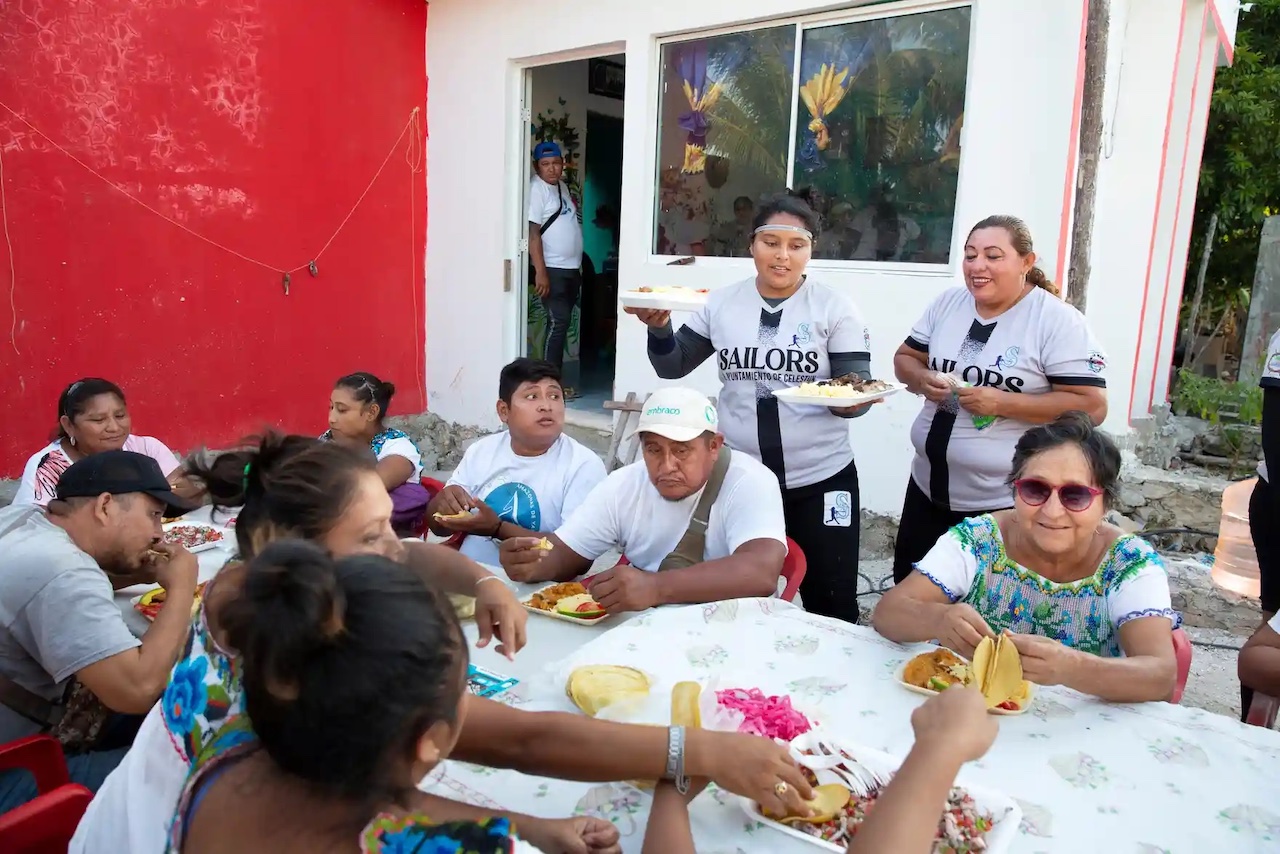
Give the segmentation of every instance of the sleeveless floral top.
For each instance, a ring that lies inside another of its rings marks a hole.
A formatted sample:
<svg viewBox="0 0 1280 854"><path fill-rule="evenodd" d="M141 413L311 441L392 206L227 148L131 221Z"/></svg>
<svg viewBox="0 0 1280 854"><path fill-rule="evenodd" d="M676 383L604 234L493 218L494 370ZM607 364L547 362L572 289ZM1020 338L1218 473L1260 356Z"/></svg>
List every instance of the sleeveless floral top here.
<svg viewBox="0 0 1280 854"><path fill-rule="evenodd" d="M1182 620L1172 607L1167 575L1160 557L1142 538L1123 534L1110 546L1094 574L1070 583L1056 583L1013 561L1007 554L997 520L990 514L966 519L945 534L923 560L916 565L916 570L939 586L952 602L964 602L974 608L997 634L1006 631L1050 637L1069 647L1100 656L1121 657L1118 629L1129 620L1152 616L1167 617L1176 629Z"/></svg>
<svg viewBox="0 0 1280 854"><path fill-rule="evenodd" d="M400 815L384 812L374 817L361 832L357 841L361 854L508 854L516 850L513 826L506 818L497 818L476 822L434 822L422 813ZM227 721L200 752L189 776L172 822L166 854L177 854L181 851L189 822L200 805L204 785L210 783L222 771L255 752L260 746L245 715Z"/></svg>

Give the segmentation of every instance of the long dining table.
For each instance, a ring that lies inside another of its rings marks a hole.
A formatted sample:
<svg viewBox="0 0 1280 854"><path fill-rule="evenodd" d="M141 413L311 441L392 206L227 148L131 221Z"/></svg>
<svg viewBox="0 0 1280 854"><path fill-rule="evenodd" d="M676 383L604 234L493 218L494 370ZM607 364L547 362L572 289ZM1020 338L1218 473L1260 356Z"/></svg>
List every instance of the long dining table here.
<svg viewBox="0 0 1280 854"><path fill-rule="evenodd" d="M1011 852L1280 852L1280 735L1199 709L1163 703L1109 704L1062 687L1040 687L1032 707L1023 715L1001 717L998 739L984 758L963 768L959 779L1012 795L1023 812ZM681 680L696 680L708 688L759 688L767 694L788 695L830 732L859 745L904 757L913 741L909 714L925 700L896 681L902 663L928 646L906 647L886 640L870 629L814 615L778 599L747 599L705 605L671 606L593 627L569 625L536 615L529 619L530 645L511 663L488 651L473 651L473 662L522 681L497 699L525 709L576 712L565 693L565 680L575 667L592 664L630 665L650 675L659 696ZM548 779L449 760L422 783L424 790L491 807L547 817L592 814L612 821L622 834L624 852L640 852L651 795L627 783L591 784ZM748 817L737 797L713 787L693 801L690 812L698 851L707 854L734 852L814 852L823 850L786 836Z"/></svg>
<svg viewBox="0 0 1280 854"><path fill-rule="evenodd" d="M1120 704L1103 702L1062 687L1041 687L1025 715L1001 717L999 737L985 758L963 768L957 783L970 782L1011 795L1023 812L1011 852L1249 852L1280 851L1280 734L1195 708L1162 703ZM496 642L480 650L474 620L464 622L473 664L519 682L494 699L525 710L578 713L564 692L571 670L591 663L632 666L650 675L656 696L666 695L677 681L693 680L707 688L752 688L788 697L829 731L852 743L903 757L913 744L910 714L925 699L898 684L899 667L927 645L903 646L884 639L870 629L819 616L775 598L668 607L587 625L530 614L527 646L512 660L496 652ZM540 777L449 760L427 777L423 790L483 806L548 817L589 814L611 820L620 830L624 852L640 852L652 795L628 783L589 784ZM699 853L758 852L802 853L822 850L786 836L748 817L737 797L711 786L689 810ZM201 581L211 578L232 554L233 529L225 528L225 546L198 554ZM141 635L150 624L129 604L144 588L118 591L118 603L135 633ZM517 584L502 577L522 601L542 585ZM207 508L183 519L209 525Z"/></svg>

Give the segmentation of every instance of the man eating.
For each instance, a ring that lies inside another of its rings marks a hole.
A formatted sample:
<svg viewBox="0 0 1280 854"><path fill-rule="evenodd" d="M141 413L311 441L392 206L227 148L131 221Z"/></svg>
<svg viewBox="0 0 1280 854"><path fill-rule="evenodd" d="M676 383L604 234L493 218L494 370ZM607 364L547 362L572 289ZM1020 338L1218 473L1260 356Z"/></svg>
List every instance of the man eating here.
<svg viewBox="0 0 1280 854"><path fill-rule="evenodd" d="M610 613L645 610L662 604L695 603L774 595L787 549L781 495L776 477L753 457L730 452L718 430L718 413L706 397L688 388L666 388L654 393L646 402L633 435L639 435L643 459L612 473L546 541L526 536L505 540L499 550L501 564L513 580L524 582L565 581L584 574L596 559L615 547L630 561L593 576L589 581L592 597Z"/></svg>
<svg viewBox="0 0 1280 854"><path fill-rule="evenodd" d="M162 694L187 635L197 583L197 560L183 548L160 543L162 516L187 513L194 506L175 495L155 459L141 454L119 450L97 453L72 464L62 475L46 513L34 504L0 509L0 744L57 728L67 708L65 702L73 677L112 714L144 715ZM140 642L130 631L114 599L114 589L141 581L158 582L167 590L166 604ZM71 780L95 791L127 749L90 750L67 758ZM0 772L0 813L36 796L34 781L22 771Z"/></svg>
<svg viewBox="0 0 1280 854"><path fill-rule="evenodd" d="M604 464L594 452L564 433L565 404L560 371L548 361L520 358L505 366L500 374L497 414L508 430L483 437L469 447L444 490L433 498L427 510L429 526L437 535L465 534L459 550L479 563L491 565L498 563L497 542L519 537L542 537L543 532L556 530L606 476Z"/></svg>

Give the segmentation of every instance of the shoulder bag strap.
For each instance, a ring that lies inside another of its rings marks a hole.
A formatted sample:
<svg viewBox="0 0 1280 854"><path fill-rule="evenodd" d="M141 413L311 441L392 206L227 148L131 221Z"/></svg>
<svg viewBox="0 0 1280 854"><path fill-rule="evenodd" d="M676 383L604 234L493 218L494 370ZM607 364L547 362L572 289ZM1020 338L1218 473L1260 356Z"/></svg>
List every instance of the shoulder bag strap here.
<svg viewBox="0 0 1280 854"><path fill-rule="evenodd" d="M712 507L719 494L730 463L731 449L723 445L690 520L689 526L674 550L660 563L659 570L664 570L689 567L704 561L706 534Z"/></svg>
<svg viewBox="0 0 1280 854"><path fill-rule="evenodd" d="M558 181L557 186L558 205L555 212L539 227L539 236L544 235L547 230L555 223L560 216L563 209L563 184Z"/></svg>

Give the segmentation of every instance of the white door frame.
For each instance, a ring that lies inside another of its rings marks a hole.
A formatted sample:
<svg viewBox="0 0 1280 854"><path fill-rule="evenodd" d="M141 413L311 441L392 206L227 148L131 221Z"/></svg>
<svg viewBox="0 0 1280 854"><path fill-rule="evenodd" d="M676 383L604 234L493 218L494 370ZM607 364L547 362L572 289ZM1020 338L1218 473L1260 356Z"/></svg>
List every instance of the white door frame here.
<svg viewBox="0 0 1280 854"><path fill-rule="evenodd" d="M509 90L516 108L516 119L509 134L508 171L508 251L504 260L504 289L507 293L506 333L504 347L507 361L527 354L528 290L528 253L527 216L532 146L532 75L536 68L576 61L625 54L625 42L587 47L511 62Z"/></svg>

